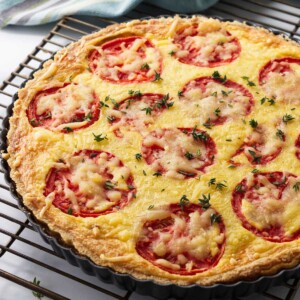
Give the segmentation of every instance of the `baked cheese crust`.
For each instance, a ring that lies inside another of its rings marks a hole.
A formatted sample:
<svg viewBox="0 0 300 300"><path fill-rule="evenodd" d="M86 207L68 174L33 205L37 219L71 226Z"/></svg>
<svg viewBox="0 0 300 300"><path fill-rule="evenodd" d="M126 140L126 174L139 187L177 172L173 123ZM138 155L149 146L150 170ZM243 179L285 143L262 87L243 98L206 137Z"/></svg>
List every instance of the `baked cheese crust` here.
<svg viewBox="0 0 300 300"><path fill-rule="evenodd" d="M253 279L297 265L300 260L300 223L298 215L300 208L299 116L300 106L300 47L297 43L263 29L236 22L227 22L199 17L184 19L177 17L153 19L113 25L87 36L59 51L52 60L47 61L19 93L10 122L7 153L3 154L11 169L10 176L14 181L26 207L30 209L38 220L60 235L63 241L97 264L111 268L118 272L131 274L137 278L182 285L195 284L207 285Z"/></svg>

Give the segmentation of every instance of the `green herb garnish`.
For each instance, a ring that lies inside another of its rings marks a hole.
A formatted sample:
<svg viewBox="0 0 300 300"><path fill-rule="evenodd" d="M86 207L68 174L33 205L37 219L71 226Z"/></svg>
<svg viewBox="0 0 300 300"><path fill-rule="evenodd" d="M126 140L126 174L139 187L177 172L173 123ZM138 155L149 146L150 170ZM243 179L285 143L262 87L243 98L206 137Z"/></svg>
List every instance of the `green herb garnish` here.
<svg viewBox="0 0 300 300"><path fill-rule="evenodd" d="M73 132L73 129L70 127L67 126L63 128L66 132Z"/></svg>
<svg viewBox="0 0 300 300"><path fill-rule="evenodd" d="M148 63L144 63L143 65L142 63L141 70L149 70L150 69L150 65L149 67Z"/></svg>
<svg viewBox="0 0 300 300"><path fill-rule="evenodd" d="M168 109L169 108L173 106L174 102L168 102L169 98L169 93L165 95L164 95L162 99L158 100L155 105L156 107L161 108L163 107Z"/></svg>
<svg viewBox="0 0 300 300"><path fill-rule="evenodd" d="M159 74L157 71L153 71L155 72L155 76L153 82L158 82L164 79L161 78L160 72Z"/></svg>
<svg viewBox="0 0 300 300"><path fill-rule="evenodd" d="M200 132L196 130L196 128L195 126L192 132L192 138L193 136L194 140L198 141L199 140L206 142L207 142L209 138L208 134L204 131L200 131Z"/></svg>
<svg viewBox="0 0 300 300"><path fill-rule="evenodd" d="M300 182L296 182L293 186L293 188L297 193L300 189Z"/></svg>
<svg viewBox="0 0 300 300"><path fill-rule="evenodd" d="M249 121L250 126L253 128L257 128L258 124L258 122L256 120L252 119Z"/></svg>
<svg viewBox="0 0 300 300"><path fill-rule="evenodd" d="M140 153L139 153L135 154L135 156L136 160L140 161L142 157L142 154Z"/></svg>
<svg viewBox="0 0 300 300"><path fill-rule="evenodd" d="M222 94L225 98L226 97L231 93L232 93L232 90L227 92L223 90L222 89Z"/></svg>
<svg viewBox="0 0 300 300"><path fill-rule="evenodd" d="M216 181L216 178L211 178L208 183L208 186L215 185Z"/></svg>
<svg viewBox="0 0 300 300"><path fill-rule="evenodd" d="M249 77L245 76L243 76L242 79L246 81L247 81L247 85L251 87L256 85L255 84L254 82L249 80Z"/></svg>
<svg viewBox="0 0 300 300"><path fill-rule="evenodd" d="M224 183L222 182L217 182L216 185L216 189L220 191L221 191L228 186ZM224 182L226 182L225 180Z"/></svg>
<svg viewBox="0 0 300 300"><path fill-rule="evenodd" d="M109 123L111 123L115 121L117 119L113 116L107 116L107 119Z"/></svg>
<svg viewBox="0 0 300 300"><path fill-rule="evenodd" d="M106 189L109 189L110 190L114 188L115 186L115 184L113 183L109 180L104 182L106 183L104 184Z"/></svg>
<svg viewBox="0 0 300 300"><path fill-rule="evenodd" d="M243 190L243 186L241 183L239 184L235 187L235 191L239 193L243 193L246 191Z"/></svg>
<svg viewBox="0 0 300 300"><path fill-rule="evenodd" d="M182 97L183 95L183 91L178 91L177 95L179 96L177 97Z"/></svg>
<svg viewBox="0 0 300 300"><path fill-rule="evenodd" d="M150 107L146 107L142 109L141 110L146 112L146 115L151 115L153 109Z"/></svg>
<svg viewBox="0 0 300 300"><path fill-rule="evenodd" d="M255 151L249 150L248 151L251 156L252 156L253 160L253 162L260 164L261 156L257 156Z"/></svg>
<svg viewBox="0 0 300 300"><path fill-rule="evenodd" d="M277 136L280 140L284 141L285 136L283 131L279 129L277 129L276 134L276 138Z"/></svg>
<svg viewBox="0 0 300 300"><path fill-rule="evenodd" d="M44 297L44 295L42 293L34 291L32 291L33 296L40 299ZM34 285L39 286L40 286L40 280L39 280L35 277L34 276L33 283Z"/></svg>
<svg viewBox="0 0 300 300"><path fill-rule="evenodd" d="M193 173L189 173L185 171L181 170L176 171L180 174L181 174L187 177L193 177L196 175Z"/></svg>
<svg viewBox="0 0 300 300"><path fill-rule="evenodd" d="M139 90L137 91L129 90L128 93L130 96L138 97L142 97L143 95Z"/></svg>
<svg viewBox="0 0 300 300"><path fill-rule="evenodd" d="M217 214L211 214L210 218L211 220L211 224L217 223L221 222L221 215Z"/></svg>
<svg viewBox="0 0 300 300"><path fill-rule="evenodd" d="M186 195L184 195L180 198L179 205L180 206L183 211L184 209L184 207L190 202Z"/></svg>
<svg viewBox="0 0 300 300"><path fill-rule="evenodd" d="M31 118L33 119L30 119L30 124L33 126L37 126L37 122L35 118Z"/></svg>
<svg viewBox="0 0 300 300"><path fill-rule="evenodd" d="M93 120L92 119L92 113L91 112L87 114L84 118L84 120L89 121Z"/></svg>
<svg viewBox="0 0 300 300"><path fill-rule="evenodd" d="M286 114L285 114L282 119L285 124L286 122L286 124L294 119L295 119L292 115Z"/></svg>
<svg viewBox="0 0 300 300"><path fill-rule="evenodd" d="M98 102L100 103L100 108L105 107L109 107L107 104L102 101Z"/></svg>
<svg viewBox="0 0 300 300"><path fill-rule="evenodd" d="M214 111L216 116L219 116L221 112L220 108L219 107Z"/></svg>
<svg viewBox="0 0 300 300"><path fill-rule="evenodd" d="M221 82L221 83L225 83L227 81L227 77L226 74L223 78L218 71L214 71L212 75L213 78Z"/></svg>
<svg viewBox="0 0 300 300"><path fill-rule="evenodd" d="M204 194L202 194L202 198L200 198L198 199L201 207L206 210L207 209L211 206L209 200L210 202L210 194L207 195L207 196Z"/></svg>
<svg viewBox="0 0 300 300"><path fill-rule="evenodd" d="M209 118L204 124L203 122L203 126L207 128L208 129L212 129L213 125L214 126L216 125L210 121L212 120Z"/></svg>
<svg viewBox="0 0 300 300"><path fill-rule="evenodd" d="M194 158L194 155L191 153L187 151L184 155L188 160L190 160Z"/></svg>
<svg viewBox="0 0 300 300"><path fill-rule="evenodd" d="M162 173L158 172L156 172L152 175L157 177L162 176Z"/></svg>
<svg viewBox="0 0 300 300"><path fill-rule="evenodd" d="M100 142L104 140L107 140L107 136L105 135L106 136L102 136L102 134L96 135L93 133L94 139L95 141Z"/></svg>

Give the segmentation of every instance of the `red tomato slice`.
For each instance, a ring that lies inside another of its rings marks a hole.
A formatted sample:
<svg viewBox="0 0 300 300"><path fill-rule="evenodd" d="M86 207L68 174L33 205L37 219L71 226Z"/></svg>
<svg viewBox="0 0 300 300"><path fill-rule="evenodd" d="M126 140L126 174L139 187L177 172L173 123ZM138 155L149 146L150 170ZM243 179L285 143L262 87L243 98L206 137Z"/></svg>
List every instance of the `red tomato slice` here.
<svg viewBox="0 0 300 300"><path fill-rule="evenodd" d="M119 128L129 128L132 132L132 130L139 131L139 132L149 125L153 123L158 116L165 110L170 108L173 104L169 98L169 95L157 94L150 93L146 93L139 96L134 96L128 97L117 104L114 108L117 112L117 116L114 116L114 111L109 117L110 123L114 128L114 133L119 137L124 137ZM120 116L119 112L122 112L121 118Z"/></svg>
<svg viewBox="0 0 300 300"><path fill-rule="evenodd" d="M32 127L42 127L51 130L56 130L56 128L61 127L60 131L66 133L88 127L89 126L98 120L100 113L99 103L98 98L95 92L92 93L93 101L88 106L89 113L85 113L80 107L74 111L68 114L62 118L56 118L53 114L53 109L61 108L60 109L62 113L65 109L62 103L64 101L62 95L70 84L66 83L61 87L54 87L47 89L41 91L36 94L31 101L26 112L29 121ZM55 106L52 110L49 109L41 114L38 114L38 108L46 97L50 95L55 95ZM68 123L78 123L83 121L83 124L78 126L72 127L68 127ZM80 85L74 85L80 89ZM66 124L66 127L62 127L63 124ZM71 97L74 95L70 95Z"/></svg>
<svg viewBox="0 0 300 300"><path fill-rule="evenodd" d="M209 219L207 227L199 227L197 233L191 233L188 225L183 228L179 229L174 226L175 221L174 217L176 216L188 224L189 224L191 214L197 211L201 216L205 211L199 206L194 204L190 204L182 209L178 204L172 204L166 209L170 211L170 216L166 218L147 221L144 224L140 236L137 241L136 245L136 249L139 255L161 269L173 274L188 275L193 275L207 270L217 265L224 252L225 246L225 227L222 218L220 218L218 223L216 223L219 229L219 233L222 238L218 246L218 252L214 255L208 254L201 258L197 257L190 252L187 246L181 251L177 250L173 251L175 241L184 238L191 240L202 230L209 230L214 225ZM164 243L168 243L167 251L159 256L155 253L154 248L155 244L159 239L159 235L164 233L172 236ZM177 264L181 267L176 270L163 264L156 260L163 259L173 264ZM184 256L184 261L179 262L179 255ZM209 213L218 215L215 210L211 209ZM189 268L186 267L186 263L191 264Z"/></svg>
<svg viewBox="0 0 300 300"><path fill-rule="evenodd" d="M114 176L112 172L104 165L100 171L100 166L97 162L101 154L105 153L105 156L108 162L116 158L113 154L103 151L83 150L74 154L74 157L80 158L77 164L84 163L84 161L88 160L92 162L96 168L99 167L99 171L88 173L88 180L93 180L89 177L96 175L100 175L103 179L99 184L103 190L105 201L111 202L108 196L109 193L114 192L118 192L122 195L119 200L111 205L107 209L100 211L95 211L94 208L87 205L89 200L93 200L93 195L80 191L80 186L76 183L72 182L72 176L75 172L70 169L65 162L60 162L66 165L61 168L52 168L49 172L46 179L46 185L44 195L47 196L54 191L55 195L52 204L65 213L71 214L77 217L95 217L117 211L128 205L131 200L135 197L136 188L135 188L132 175L130 174L126 180L127 187L125 189L120 187L112 182ZM70 190L75 197L78 204L79 209L76 210L70 198L66 194L65 189ZM123 163L119 160L118 167L119 168L125 167Z"/></svg>
<svg viewBox="0 0 300 300"><path fill-rule="evenodd" d="M262 208L266 205L264 197L268 197L272 200L282 202L282 204L278 203L283 213L286 203L283 202L283 194L289 183L289 178L295 178L296 176L292 174L287 175L282 172L267 172L253 175L254 177L253 181L249 186L247 179L245 178L237 185L232 194L232 206L234 211L242 223L243 227L252 232L256 235L268 241L281 243L282 242L288 242L299 238L300 234L300 229L291 235L286 235L282 224L269 224L266 228L261 229L251 224L242 211L242 201L245 199L255 206L256 211L255 215L266 215L268 218L271 217L272 212L260 210ZM263 180L267 180L272 186L274 194L267 196L266 192L262 193L258 192L259 189L266 186ZM275 194L279 195L276 197L273 195ZM279 214L276 210L273 212Z"/></svg>
<svg viewBox="0 0 300 300"><path fill-rule="evenodd" d="M155 78L155 72L161 74L162 64L162 59L160 53L149 40L136 36L119 38L104 43L98 50L96 49L92 51L89 57L90 67L93 73L99 76L103 79L115 83L121 83L144 82L153 81ZM156 60L150 59L148 53L149 49L152 50L154 56L156 56ZM126 56L127 51L135 51L134 55Z"/></svg>
<svg viewBox="0 0 300 300"><path fill-rule="evenodd" d="M270 162L276 158L281 152L283 147L279 147L272 151L266 154L263 154L263 151L266 146L267 141L266 139L276 138L274 136L264 135L263 133L256 129L252 135L246 139L247 141L242 144L242 145L233 156L233 158L236 156L241 155L239 154L244 153L248 160L248 161L254 165L258 165L259 164L264 165ZM283 142L284 142L286 138L284 133L281 134L283 134L281 138ZM257 139L258 135L261 138Z"/></svg>
<svg viewBox="0 0 300 300"><path fill-rule="evenodd" d="M181 97L180 95L180 100L191 104L205 98L210 98L210 102L216 108L213 114L205 116L205 124L213 126L217 125L221 125L226 122L229 118L244 117L250 113L254 104L254 100L252 95L246 88L239 84L230 80L226 80L223 84L220 80L210 77L200 77L190 81L183 87ZM192 97L188 95L193 91L193 90L201 89L202 93L202 98ZM204 107L199 114L205 113L206 109ZM235 107L238 105L242 105L238 107L238 114ZM218 86L219 91L214 91ZM240 96L244 100L239 100ZM197 104L201 106L201 101ZM222 88L227 90L228 91L222 90ZM227 113L224 113L225 109ZM220 91L221 86L221 93Z"/></svg>
<svg viewBox="0 0 300 300"><path fill-rule="evenodd" d="M207 67L211 68L227 64L233 61L239 57L241 50L240 44L237 38L232 37L230 33L226 31L223 32L219 31L211 32L204 34L199 33L196 25L179 29L174 38L174 43L178 49L174 55L180 62L201 67ZM229 40L225 42L218 42L214 34L222 35L224 38ZM200 42L201 38L205 39L205 43ZM211 43L206 43L208 39Z"/></svg>
<svg viewBox="0 0 300 300"><path fill-rule="evenodd" d="M205 131L188 128L171 128L169 129L163 129L150 132L148 136L144 137L142 148L142 155L148 165L154 166L156 172L163 174L167 173L170 171L180 174L186 179L195 177L204 172L207 167L213 164L215 156L217 152L215 143L209 135ZM178 162L180 159L180 166L172 165L171 161L167 161L168 157L172 157L175 155ZM199 147L200 152L195 149L194 153L191 153L187 150L189 147L192 143L194 148ZM147 139L157 139L157 143L155 142L148 146ZM187 139L188 144L180 144L181 137Z"/></svg>
<svg viewBox="0 0 300 300"><path fill-rule="evenodd" d="M297 74L297 68L300 69L300 59L298 58L284 57L286 58L274 59L269 61L266 65L262 67L259 73L259 83L264 90L267 97L290 104L299 104L300 98L299 94L300 78Z"/></svg>
<svg viewBox="0 0 300 300"><path fill-rule="evenodd" d="M265 66L263 66L259 73L259 84L262 85L266 83L268 75L272 72L277 73L284 75L285 73L292 72L292 68L288 65L294 63L300 65L300 59L288 57L284 57L286 58L274 59L270 60Z"/></svg>

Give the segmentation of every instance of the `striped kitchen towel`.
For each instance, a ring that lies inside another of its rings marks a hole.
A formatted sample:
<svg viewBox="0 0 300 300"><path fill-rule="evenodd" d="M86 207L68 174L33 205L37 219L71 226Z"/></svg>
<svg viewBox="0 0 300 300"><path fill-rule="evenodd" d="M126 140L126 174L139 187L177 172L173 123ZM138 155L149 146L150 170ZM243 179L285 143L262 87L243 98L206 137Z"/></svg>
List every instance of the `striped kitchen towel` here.
<svg viewBox="0 0 300 300"><path fill-rule="evenodd" d="M10 24L25 25L33 25L51 22L57 20L66 15L87 15L105 17L117 17L125 14L139 4L143 0L58 0L0 0L0 28ZM183 13L195 13L204 10L218 1L219 0L146 0L146 2L165 8L174 12Z"/></svg>

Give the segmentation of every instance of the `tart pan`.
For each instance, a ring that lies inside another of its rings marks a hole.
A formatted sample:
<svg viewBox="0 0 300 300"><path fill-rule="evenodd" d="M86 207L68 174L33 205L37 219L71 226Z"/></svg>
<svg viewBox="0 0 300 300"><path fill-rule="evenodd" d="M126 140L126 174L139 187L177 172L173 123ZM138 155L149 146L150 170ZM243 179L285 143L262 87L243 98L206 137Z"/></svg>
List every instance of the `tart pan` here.
<svg viewBox="0 0 300 300"><path fill-rule="evenodd" d="M5 159L1 158L1 164L3 168L5 179L9 186L11 194L17 201L19 209L24 213L33 227L41 236L44 241L52 246L53 250L61 257L65 259L71 264L81 268L86 274L95 276L102 281L108 283L112 283L121 288L130 291L134 291L140 294L154 297L158 299L168 299L172 297L178 299L195 299L199 297L203 300L215 298L216 299L231 299L246 296L256 292L260 293L265 291L272 286L285 284L289 279L300 279L300 265L290 269L285 269L272 276L262 276L255 280L244 281L240 281L230 284L216 284L209 286L203 286L196 284L184 286L180 286L175 284L164 284L156 282L152 280L144 280L138 279L129 274L118 273L110 268L97 265L88 258L78 253L74 247L65 244L57 233L51 231L45 223L38 221L30 210L24 206L21 195L18 194L15 183L10 177L10 168ZM6 116L2 122L2 126L0 150L7 153L7 134L9 130L9 118L12 116L14 103L18 98L17 92L12 99L13 102L8 106ZM245 22L245 24L255 27L262 27L277 35L282 35L299 43L299 40L288 37L285 33L277 30L273 30L269 28L253 22ZM42 68L44 60L39 67L30 74L29 79L22 83L21 88L25 86L26 82L32 79L35 72ZM231 19L225 19L218 16L208 16L223 21L234 21ZM171 17L163 15L156 18ZM180 17L190 17L186 15L180 15ZM150 19L154 17L142 18L145 19ZM54 58L54 54L50 59Z"/></svg>

